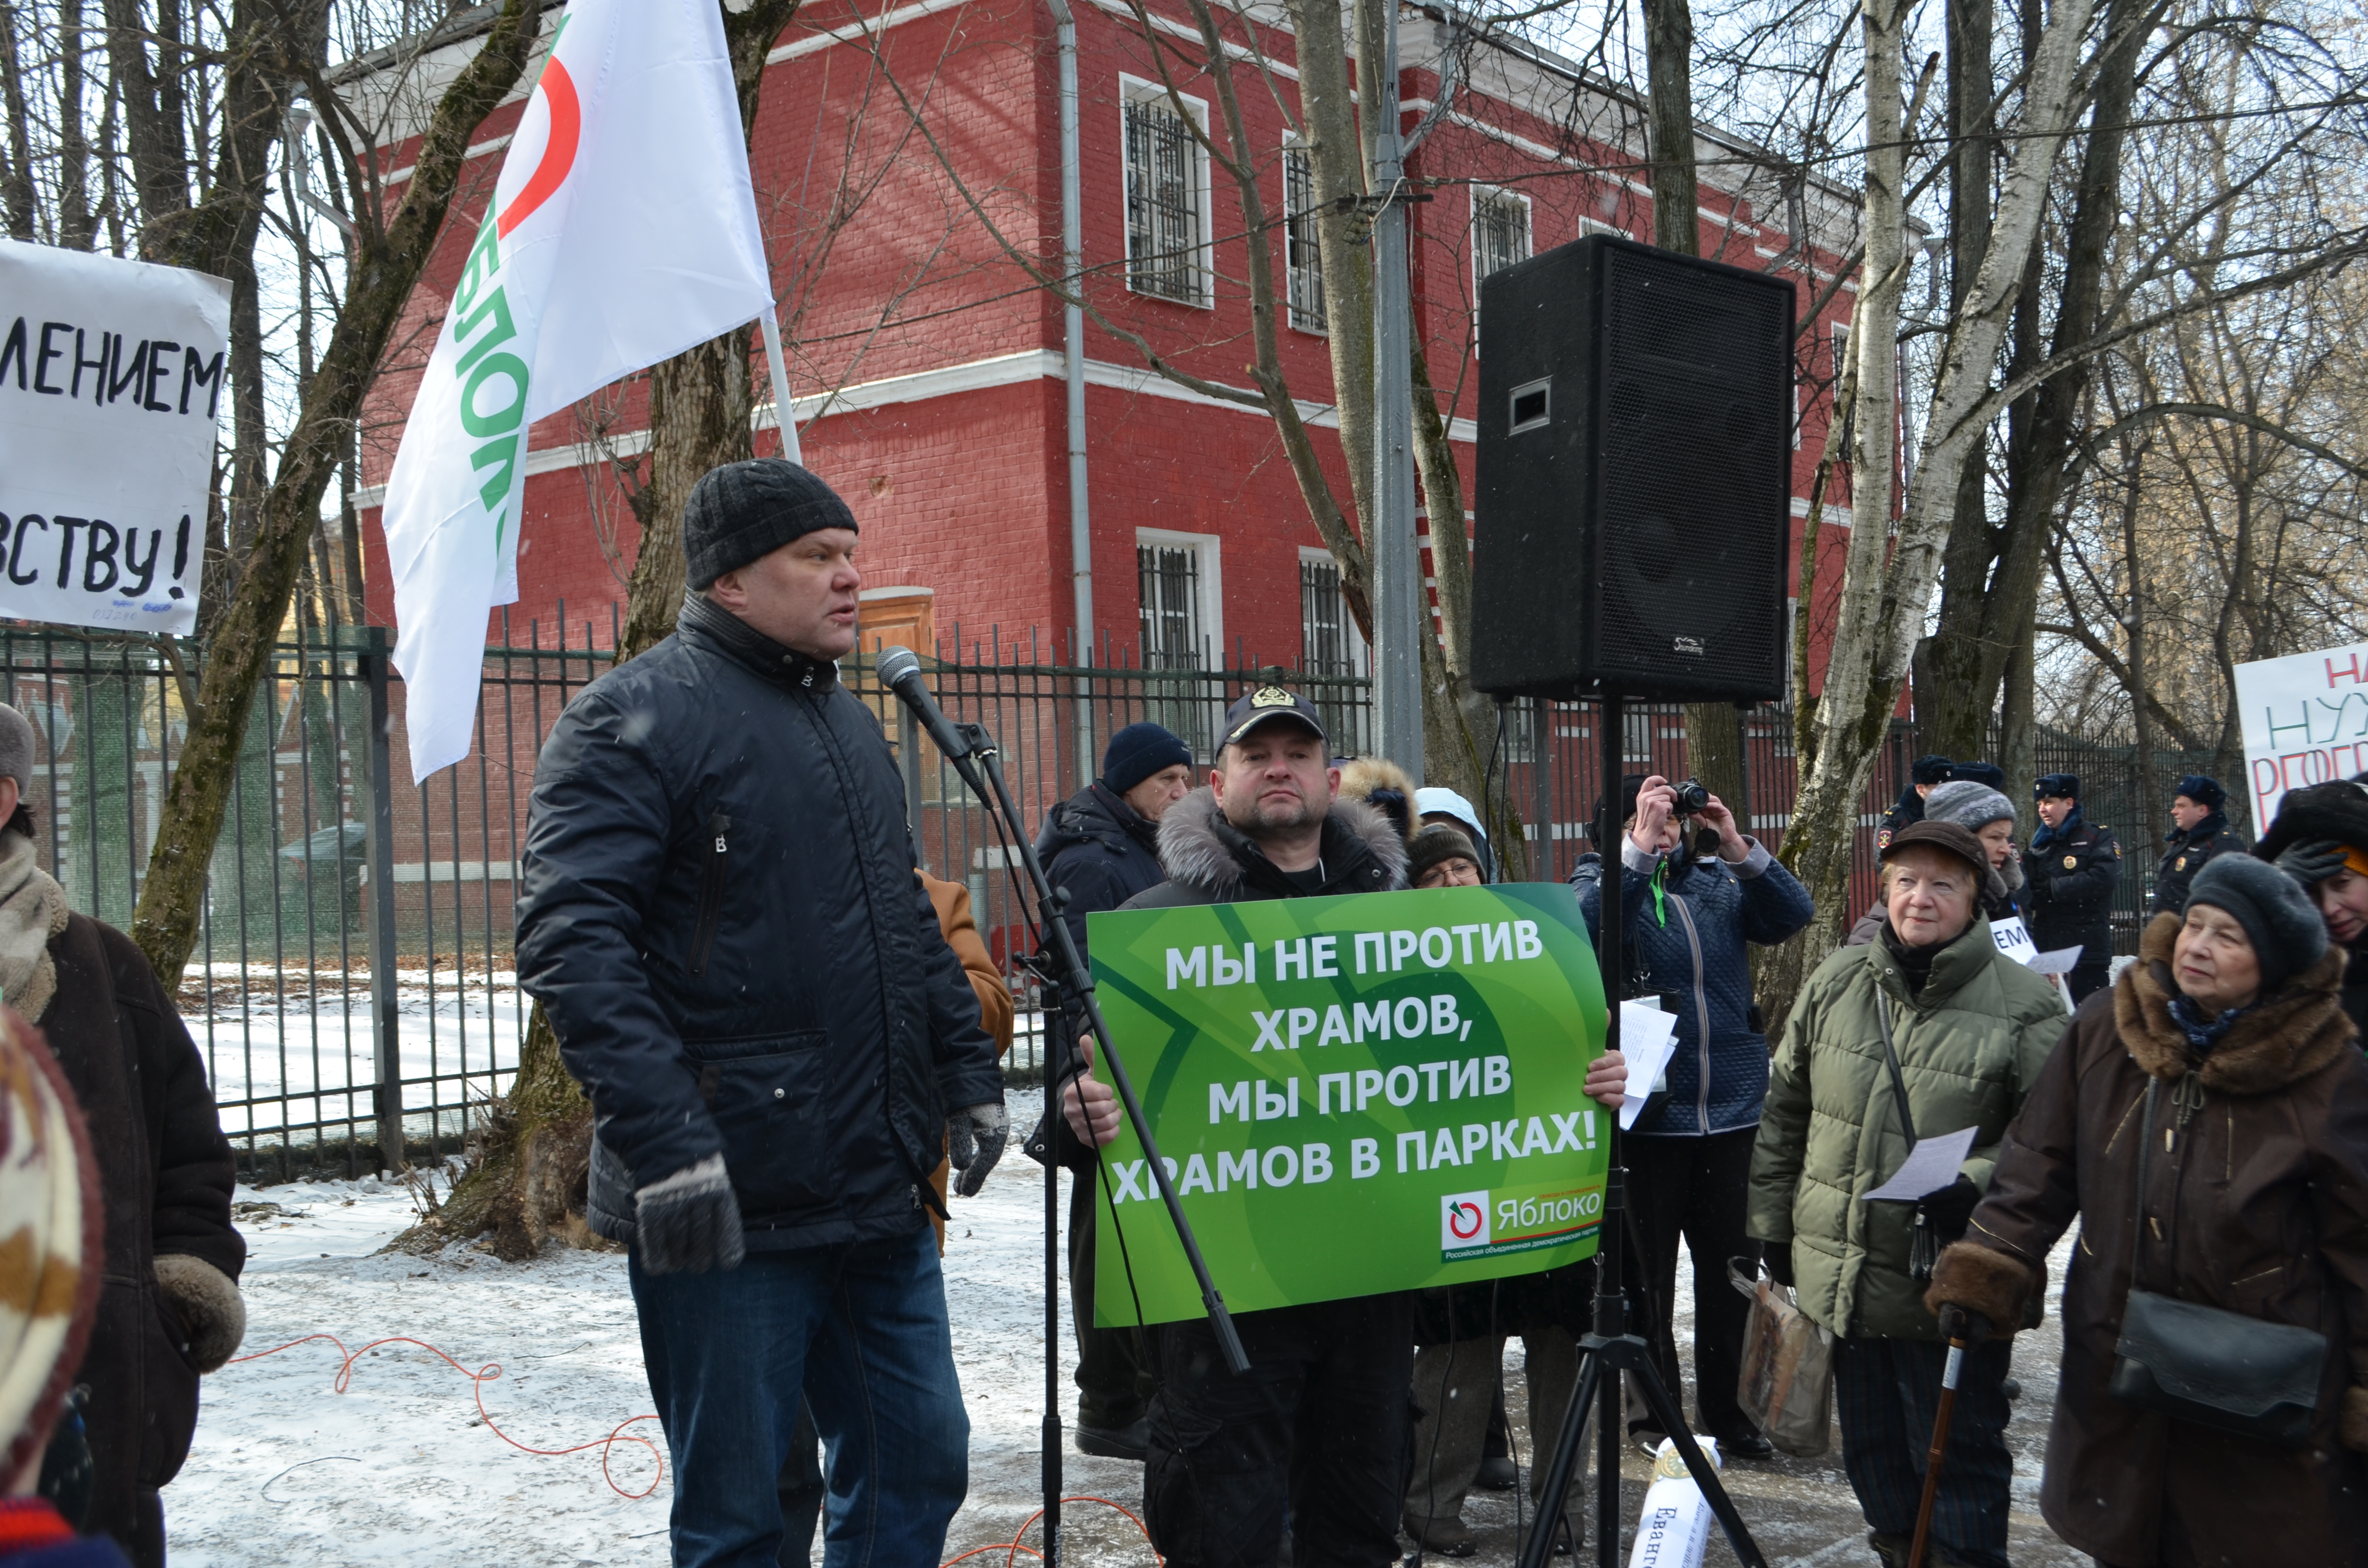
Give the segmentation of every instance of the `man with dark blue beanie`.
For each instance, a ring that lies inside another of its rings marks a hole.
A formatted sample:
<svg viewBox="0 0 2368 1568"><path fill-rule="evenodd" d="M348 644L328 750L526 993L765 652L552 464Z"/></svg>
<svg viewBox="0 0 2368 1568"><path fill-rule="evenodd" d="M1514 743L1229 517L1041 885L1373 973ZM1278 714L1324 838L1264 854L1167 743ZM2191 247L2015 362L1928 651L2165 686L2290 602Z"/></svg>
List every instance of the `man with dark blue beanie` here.
<svg viewBox="0 0 2368 1568"><path fill-rule="evenodd" d="M1190 748L1168 729L1148 722L1128 725L1112 735L1104 754L1101 778L1051 811L1036 846L1051 885L1069 894L1062 913L1081 956L1086 953L1087 915L1117 909L1133 896L1167 880L1157 854L1158 820L1193 787ZM1085 1453L1141 1462L1146 1456L1151 1375L1140 1351L1138 1329L1098 1329L1093 1324L1094 1153L1070 1135L1062 1118L1049 1114L1029 1151L1049 1147L1077 1176L1072 1190L1073 1302L1079 1349L1076 1444ZM1083 1063L1072 1048L1067 1019L1053 1025L1056 1085Z"/></svg>
<svg viewBox="0 0 2368 1568"><path fill-rule="evenodd" d="M2224 854L2244 852L2248 846L2226 816L2226 790L2218 780L2199 774L2181 777L2177 785L2171 812L2174 827L2166 836L2166 850L2157 875L2150 915L2182 914L2195 876L2212 858Z"/></svg>

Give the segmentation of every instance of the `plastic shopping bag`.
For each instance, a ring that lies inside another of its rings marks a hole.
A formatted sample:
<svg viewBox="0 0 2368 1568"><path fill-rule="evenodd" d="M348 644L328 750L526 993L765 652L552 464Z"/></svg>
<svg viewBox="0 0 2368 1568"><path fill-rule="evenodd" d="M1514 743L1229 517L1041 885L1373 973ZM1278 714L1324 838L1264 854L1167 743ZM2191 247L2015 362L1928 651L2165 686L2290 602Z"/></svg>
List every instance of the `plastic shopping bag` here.
<svg viewBox="0 0 2368 1568"><path fill-rule="evenodd" d="M1730 1283L1753 1301L1745 1336L1737 1394L1739 1403L1754 1424L1779 1450L1803 1458L1820 1456L1828 1449L1831 1425L1833 1335L1801 1312L1789 1288L1779 1286L1765 1272L1749 1278L1730 1261Z"/></svg>

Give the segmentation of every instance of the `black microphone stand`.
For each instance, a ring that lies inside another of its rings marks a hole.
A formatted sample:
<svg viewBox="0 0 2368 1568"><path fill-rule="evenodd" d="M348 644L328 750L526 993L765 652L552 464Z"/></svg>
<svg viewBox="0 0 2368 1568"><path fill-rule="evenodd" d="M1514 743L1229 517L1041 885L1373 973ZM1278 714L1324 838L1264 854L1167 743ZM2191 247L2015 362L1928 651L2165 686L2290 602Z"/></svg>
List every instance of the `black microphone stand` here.
<svg viewBox="0 0 2368 1568"><path fill-rule="evenodd" d="M1594 1332L1582 1338L1579 1374L1538 1504L1537 1523L1519 1559L1518 1568L1544 1568L1561 1521L1590 1403L1598 1406L1597 1544L1600 1568L1621 1568L1621 1458L1624 1441L1621 1373L1635 1380L1664 1433L1672 1438L1744 1568L1767 1567L1715 1470L1697 1447L1678 1402L1657 1376L1646 1341L1627 1329L1622 1281L1622 1242L1626 1197L1618 1115L1612 1114L1609 1132L1609 1165L1600 1226ZM1623 701L1619 693L1603 693L1597 731L1611 842L1596 846L1603 858L1597 953L1607 995L1606 1051L1620 1050L1624 935L1618 804L1623 758Z"/></svg>
<svg viewBox="0 0 2368 1568"><path fill-rule="evenodd" d="M1129 1075L1100 1014L1090 972L1058 912L1065 899L1050 886L1028 830L1008 790L996 744L984 726L965 722L949 722L960 750L939 745L975 796L1000 814L1008 828L1042 917L1040 939L1056 957L1064 1006L1080 1011L1085 1030L1102 1044L1100 1059L1140 1143L1183 1251L1196 1278L1209 1320L1229 1368L1238 1376L1249 1364L1158 1151ZM1058 1414L1058 1161L1048 1157L1046 1164L1046 1412L1042 1426L1044 1568L1057 1568L1062 1467L1062 1425ZM1047 1075L1047 1112L1059 1117L1054 1084ZM1050 1142L1057 1149L1060 1132Z"/></svg>

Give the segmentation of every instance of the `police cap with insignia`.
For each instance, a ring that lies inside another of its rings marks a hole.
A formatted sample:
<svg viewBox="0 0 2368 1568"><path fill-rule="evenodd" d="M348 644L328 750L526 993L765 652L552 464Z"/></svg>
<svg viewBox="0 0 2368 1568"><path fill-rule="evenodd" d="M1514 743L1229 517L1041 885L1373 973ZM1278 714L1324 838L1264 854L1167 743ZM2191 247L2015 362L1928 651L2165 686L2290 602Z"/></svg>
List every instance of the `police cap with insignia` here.
<svg viewBox="0 0 2368 1568"><path fill-rule="evenodd" d="M2034 785L2034 799L2064 798L2078 800L2080 792L2079 779L2077 775L2069 773L2052 773L2038 778Z"/></svg>
<svg viewBox="0 0 2368 1568"><path fill-rule="evenodd" d="M1277 685L1261 685L1237 699L1226 710L1221 745L1237 744L1257 727L1275 720L1292 720L1304 725L1321 740L1329 740L1318 709L1304 697Z"/></svg>

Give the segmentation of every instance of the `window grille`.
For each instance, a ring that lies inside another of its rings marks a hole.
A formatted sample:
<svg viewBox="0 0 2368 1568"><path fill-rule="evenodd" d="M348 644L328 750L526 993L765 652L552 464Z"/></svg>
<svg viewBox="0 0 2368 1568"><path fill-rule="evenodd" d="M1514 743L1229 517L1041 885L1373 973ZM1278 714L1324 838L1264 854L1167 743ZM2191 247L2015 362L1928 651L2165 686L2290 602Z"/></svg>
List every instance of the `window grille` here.
<svg viewBox="0 0 2368 1568"><path fill-rule="evenodd" d="M1133 99L1124 104L1128 238L1128 285L1134 291L1192 304L1203 303L1202 246L1199 151L1190 129L1168 104Z"/></svg>
<svg viewBox="0 0 2368 1568"><path fill-rule="evenodd" d="M1345 601L1338 563L1328 560L1304 560L1301 564L1303 627L1302 670L1312 676L1354 677L1365 674L1364 645ZM1364 724L1365 710L1351 688L1325 682L1315 685L1310 694L1320 711L1336 755L1357 755L1367 750Z"/></svg>
<svg viewBox="0 0 2368 1568"><path fill-rule="evenodd" d="M1290 147L1283 152L1286 199L1285 240L1291 326L1304 331L1323 332L1328 328L1320 275L1315 181L1312 159L1304 148Z"/></svg>
<svg viewBox="0 0 2368 1568"><path fill-rule="evenodd" d="M1475 190L1474 198L1474 272L1475 283L1497 270L1528 259L1531 254L1530 210L1527 202L1513 194Z"/></svg>
<svg viewBox="0 0 2368 1568"><path fill-rule="evenodd" d="M1142 664L1145 672L1206 670L1211 661L1202 614L1199 551L1190 546L1141 545L1137 546ZM1204 681L1145 682L1145 717L1165 726L1186 742L1196 756L1210 756L1215 750L1215 727L1223 708L1212 710Z"/></svg>

